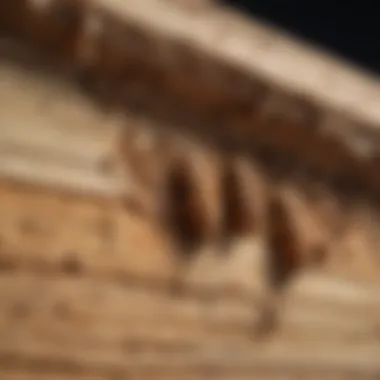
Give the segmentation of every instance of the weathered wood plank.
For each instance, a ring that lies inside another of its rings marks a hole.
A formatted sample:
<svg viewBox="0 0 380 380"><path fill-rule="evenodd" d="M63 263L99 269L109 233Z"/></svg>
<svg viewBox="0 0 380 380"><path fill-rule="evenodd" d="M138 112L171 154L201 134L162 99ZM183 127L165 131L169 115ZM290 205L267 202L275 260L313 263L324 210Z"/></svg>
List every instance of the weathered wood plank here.
<svg viewBox="0 0 380 380"><path fill-rule="evenodd" d="M11 65L2 60L0 67L0 268L0 378L17 380L52 379L94 380L122 378L182 378L192 380L212 377L238 380L251 378L282 379L300 378L374 378L380 375L380 301L377 227L380 222L367 206L353 203L337 216L348 219L340 240L329 247L328 260L317 270L303 269L293 275L280 305L280 324L276 333L264 341L256 340L252 328L262 316L262 298L268 295L267 273L263 271L265 236L249 231L249 239L235 239L226 257L214 247L202 246L185 279L187 291L179 298L170 297L165 287L176 271L177 251L157 220L133 212L127 205L126 198L139 195L120 145L150 146L140 135L128 145L126 129L155 122L166 139L159 154L176 146L176 154L188 155L207 214L211 210L216 220L219 212L218 163L204 166L212 161L199 140L184 144L173 129L169 134L161 118L149 111L146 116L122 115L97 107L62 79L66 74L54 79L47 74ZM170 107L168 122L180 126L182 115L202 118L206 109L248 101L251 107L246 121L232 116L232 124L253 129L251 88L242 96L222 91L229 79L226 63L238 69L242 78L260 77L271 89L260 112L263 141L292 150L293 133L310 128L308 108L312 102L318 121L317 130L297 154L330 172L337 176L352 159L338 152L340 166L332 165L336 145L328 139L318 138L331 129L349 149L368 159L368 166L353 165L364 177L374 178L372 160L377 153L380 89L378 81L256 23L249 23L240 16L211 5L192 6L160 0L89 0L82 8L68 1L61 10L86 13L75 37L87 37L86 19L98 7L108 15L97 20L103 33L111 33L109 22L133 23L136 30L115 27L122 41L140 28L151 43L160 65L148 61L139 78L146 105L158 94L167 100L159 105ZM329 237L330 214L322 209L320 221L316 222L314 212L321 204L309 202L304 182L294 179L290 185L277 183L276 192L285 198L299 235L301 250L306 252ZM49 1L32 10L38 17L23 20L37 30L34 43L50 30L65 39L65 26L56 28L50 17L57 16ZM186 66L174 68L170 66L186 52L203 68L188 75ZM151 179L165 174L153 153L144 164ZM271 112L286 117L289 103L292 114L284 128L271 128ZM148 76L174 69L175 76L169 84L153 83ZM76 65L82 65L83 53L53 51ZM98 75L114 75L112 61L99 64L94 60ZM218 67L209 87L191 85ZM177 96L189 110L179 117L176 112ZM147 126L147 136L155 140L157 131ZM110 50L113 59L124 58L116 48ZM26 1L19 1L14 8L25 12ZM252 182L248 180L244 186L249 199ZM264 204L264 196L260 193L254 201ZM292 96L302 96L304 100L293 102ZM135 161L145 160L146 156L137 154ZM219 145L213 153L224 155ZM375 179L366 186L378 186ZM238 207L254 204L251 200ZM259 175L253 181L264 181Z"/></svg>
<svg viewBox="0 0 380 380"><path fill-rule="evenodd" d="M40 347L44 354L55 351L57 355L83 355L87 352L111 357L121 350L146 350L176 352L183 354L206 350L217 352L227 345L242 353L264 349L256 346L252 340L252 324L258 310L253 303L243 304L233 300L217 299L210 303L194 298L174 299L167 294L129 286L97 278L73 278L54 275L40 276L31 274L3 273L0 278L0 302L2 307L0 347L3 353L9 351L16 352ZM294 356L298 352L328 346L336 349L343 354L344 350L373 349L374 356L378 350L379 305L367 305L361 308L362 313L356 313L354 301L348 306L343 303L314 302L303 303L302 298L297 301L297 292L293 292L291 309L284 308L280 330L276 337L265 345L270 350L281 350L294 349Z"/></svg>
<svg viewBox="0 0 380 380"><path fill-rule="evenodd" d="M122 373L99 375L79 374L73 373L63 374L52 371L37 372L33 372L29 369L23 371L19 370L13 371L0 371L1 378L5 380L92 380L125 380L129 379L156 380L174 380L178 378L178 374L165 374L167 375L137 372L135 373L129 371L127 375ZM242 380L260 380L264 377L269 380L291 380L299 378L303 374L295 375L288 375L281 373L276 373L270 374L262 372L256 375L252 374L244 374L236 373L232 374L223 372L225 373L217 373L218 379L229 380L227 379ZM318 374L314 374L309 375L308 373L307 378L313 380L337 380L354 379L356 375L351 374L326 374L328 373ZM181 379L188 380L207 380L212 376L216 376L215 372L211 370L205 369L196 374L182 373L180 375ZM371 379L371 376L363 376L363 373L361 379Z"/></svg>
<svg viewBox="0 0 380 380"><path fill-rule="evenodd" d="M93 3L104 8L125 20L132 20L143 28L153 33L161 33L174 39L185 41L191 46L198 48L216 57L221 61L227 61L250 73L266 79L277 87L283 87L307 97L313 98L330 109L341 110L362 120L377 129L380 118L379 104L380 94L379 80L374 76L361 72L357 69L310 46L295 40L284 33L232 12L218 9L218 6L203 8L201 12L194 12L185 7L170 1L170 5L164 0L136 0L126 3L120 0L94 0Z"/></svg>
<svg viewBox="0 0 380 380"><path fill-rule="evenodd" d="M164 283L170 279L177 269L175 252L169 240L148 220L130 212L116 199L103 199L89 196L85 197L34 187L3 182L0 191L0 218L2 255L0 262L11 267L47 271L89 272L98 275L129 279L137 278ZM190 267L186 281L191 286L205 286L219 291L229 290L243 291L249 296L253 292L259 295L265 293L264 251L260 241L248 240L243 244L236 244L227 256L205 247L202 254ZM370 289L378 284L378 263L370 261L376 257L368 255L373 247L367 234L371 231L375 233L374 226L367 227L369 220L345 238L341 250L336 249L331 254L332 263L328 262L320 272L336 277L338 282L350 284L355 280L360 284L367 284ZM368 248L359 250L360 254L353 252L356 256L348 257L346 247L358 242L369 244ZM334 291L333 284L328 285L322 284L321 293L324 297ZM334 296L336 300L345 295L338 289ZM354 240L350 244L350 236Z"/></svg>
<svg viewBox="0 0 380 380"><path fill-rule="evenodd" d="M117 152L118 136L121 121L114 115L108 115L99 110L76 91L65 83L51 80L45 75L36 76L30 75L26 70L2 63L0 70L1 131L0 136L0 176L15 179L22 179L31 183L71 190L81 193L108 196L128 193L128 180L125 176L123 168L115 156ZM102 170L104 160L110 161L113 167L110 173Z"/></svg>

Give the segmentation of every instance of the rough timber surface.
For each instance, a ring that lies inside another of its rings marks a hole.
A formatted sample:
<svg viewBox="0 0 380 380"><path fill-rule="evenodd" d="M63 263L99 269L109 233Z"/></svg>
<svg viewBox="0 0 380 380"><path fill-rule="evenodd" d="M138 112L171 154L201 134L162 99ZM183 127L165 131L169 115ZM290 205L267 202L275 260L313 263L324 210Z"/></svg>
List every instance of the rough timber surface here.
<svg viewBox="0 0 380 380"><path fill-rule="evenodd" d="M226 379L377 379L380 375L380 279L378 194L380 183L377 168L380 82L335 60L209 2L149 0L31 1L16 0L0 3L1 58L0 67L0 321L0 379L107 380L138 378L157 380L177 377L192 380L212 377ZM174 243L175 227L160 220L163 205L175 212L180 203L164 197L172 166L179 162L190 181L184 181L193 194L187 216L200 209L194 221L204 227L185 269L181 263L181 246ZM256 334L266 304L274 301L278 315L276 328L270 334ZM90 38L113 35L101 41L115 61L98 62ZM277 294L271 285L270 272L290 264L289 274ZM88 68L96 86L86 93L78 86L77 79ZM71 24L71 12L87 15L93 27ZM171 283L178 275L185 285L182 292L173 297ZM274 250L291 254L283 260L276 256L271 266L267 263ZM74 49L67 30L75 32L75 40L83 41ZM93 92L112 93L112 99L95 98ZM117 71L130 61L133 73ZM342 187L356 183L347 193ZM232 201L234 212L225 213ZM232 218L236 225L225 222Z"/></svg>

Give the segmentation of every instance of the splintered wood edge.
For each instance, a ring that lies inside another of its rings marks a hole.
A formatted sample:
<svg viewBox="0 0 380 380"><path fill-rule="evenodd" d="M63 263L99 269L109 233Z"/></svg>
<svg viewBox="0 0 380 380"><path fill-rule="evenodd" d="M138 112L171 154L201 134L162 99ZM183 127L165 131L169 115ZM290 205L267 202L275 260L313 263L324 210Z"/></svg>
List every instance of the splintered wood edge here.
<svg viewBox="0 0 380 380"><path fill-rule="evenodd" d="M181 3L162 0L90 0L89 3L103 8L128 22L132 22L153 33L158 33L186 43L233 65L250 74L261 77L274 86L296 93L316 102L323 111L332 110L346 114L366 127L378 131L380 120L380 83L378 78L334 57L291 37L283 32L257 22L218 5L208 4L197 11Z"/></svg>

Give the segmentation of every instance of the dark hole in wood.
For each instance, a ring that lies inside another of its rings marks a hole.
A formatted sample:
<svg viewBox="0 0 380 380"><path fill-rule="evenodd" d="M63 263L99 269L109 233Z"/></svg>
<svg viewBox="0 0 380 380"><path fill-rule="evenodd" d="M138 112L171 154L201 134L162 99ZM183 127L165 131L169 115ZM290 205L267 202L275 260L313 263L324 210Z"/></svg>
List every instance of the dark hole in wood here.
<svg viewBox="0 0 380 380"><path fill-rule="evenodd" d="M268 262L268 274L270 282L275 289L281 289L289 280L300 265L301 257L298 245L296 232L291 220L290 214L280 197L272 194L269 199L268 212L268 252L267 256Z"/></svg>
<svg viewBox="0 0 380 380"><path fill-rule="evenodd" d="M242 236L247 233L252 228L250 211L245 201L241 183L238 177L238 174L232 164L228 163L224 166L221 181L222 199L222 208L223 212L222 219L222 240L227 242L231 239Z"/></svg>
<svg viewBox="0 0 380 380"><path fill-rule="evenodd" d="M269 284L274 292L278 294L284 290L301 265L301 254L298 242L297 232L292 222L290 213L280 195L269 193L267 216L267 253L266 257L267 261L267 273ZM277 328L279 321L279 313L277 301L269 299L267 304L262 311L262 314L255 329L255 334L258 338L266 336L271 333Z"/></svg>
<svg viewBox="0 0 380 380"><path fill-rule="evenodd" d="M202 244L205 237L205 222L204 213L206 212L203 208L200 200L200 196L197 192L195 184L191 176L191 172L185 163L181 162L175 164L168 173L165 206L165 210L168 226L173 235L174 239L184 256L188 256L192 254L197 247Z"/></svg>
<svg viewBox="0 0 380 380"><path fill-rule="evenodd" d="M207 215L200 199L200 195L197 191L195 182L191 174L191 170L186 163L181 161L176 163L171 167L166 179L166 187L164 191L164 210L166 225L172 236L176 248L175 253L179 259L177 272L169 285L169 292L176 297L184 294L185 289L184 276L190 262L197 250L207 238Z"/></svg>

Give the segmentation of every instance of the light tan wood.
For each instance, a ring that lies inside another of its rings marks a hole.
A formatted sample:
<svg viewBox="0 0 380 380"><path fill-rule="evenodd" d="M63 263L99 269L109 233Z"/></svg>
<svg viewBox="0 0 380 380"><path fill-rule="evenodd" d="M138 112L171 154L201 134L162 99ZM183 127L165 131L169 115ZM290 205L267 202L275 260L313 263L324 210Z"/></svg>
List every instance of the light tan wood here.
<svg viewBox="0 0 380 380"><path fill-rule="evenodd" d="M53 371L51 372L47 371L46 373L36 372L29 370L1 370L0 373L1 378L5 380L70 380L107 380L111 377L107 376L97 375L86 375L74 374L70 373L65 375Z"/></svg>
<svg viewBox="0 0 380 380"><path fill-rule="evenodd" d="M2 306L0 356L12 355L31 362L43 360L53 363L77 363L86 368L102 369L111 368L115 370L159 368L163 371L182 371L204 365L216 365L229 371L238 363L252 369L262 367L267 371L285 367L295 370L306 365L310 369L348 372L353 369L370 373L378 371L379 348L377 340L360 342L360 334L351 342L346 339L344 348L337 338L327 333L322 341L310 336L297 339L292 336L272 340L263 345L256 345L249 337L249 311L229 303L222 302L213 306L186 300L173 301L170 297L141 290L128 288L123 285L97 279L54 277L42 277L26 274L3 274L0 278L2 292L0 296Z"/></svg>
<svg viewBox="0 0 380 380"><path fill-rule="evenodd" d="M118 151L121 129L140 122L131 117L124 118L119 115L102 113L67 85L45 76L33 76L24 71L4 65L0 73L0 89L4 110L0 115L2 126L0 137L0 175L7 179L46 187L46 191L4 183L0 203L2 208L3 248L5 254L19 252L33 260L58 265L66 253L77 252L84 266L111 268L120 273L120 253L139 242L144 234L151 237L144 239L148 247L141 249L135 266L129 258L122 272L140 272L138 262L145 263L144 250L152 268L159 268L168 274L167 264L158 265L152 258L161 256L163 251L172 249L165 236L147 220L130 216L123 200L130 198L140 202L143 194L136 184L132 161L128 162ZM376 226L380 221L367 205L359 205L347 213L342 213L336 221L335 214L323 205L337 201L325 192L321 192L320 199L313 203L303 193L303 188L292 184L282 190L296 222L304 252L327 239L340 223L344 231L331 248L329 264L324 267L331 273L372 283L378 283L378 272ZM209 214L218 222L218 190L216 184L218 177L218 164L212 164L216 154L201 152L195 142L184 144L178 136L169 144L178 145L178 153L187 156L197 173L200 193L204 195ZM259 288L264 286L260 274L252 268L255 261L260 269L260 240L255 243L248 239L248 244L237 241L230 249L235 252L233 270L219 268L220 275L210 275L215 271L208 266L203 271L210 281L222 281L217 277L233 277L230 282L246 283ZM266 179L254 171L249 175L249 163L241 165L247 188L245 192L247 201L252 193L254 205L265 204ZM258 210L252 232L253 241L265 230L265 212ZM37 233L22 235L22 224L36 223ZM101 254L86 261L87 256L104 250L115 252L113 261ZM368 248L356 250L361 254L349 253L354 244L367 244ZM150 190L147 195L152 208L159 201ZM104 173L102 163L105 159L111 161L112 170ZM42 114L37 111L39 104L45 104L50 111ZM87 228L86 223L103 226L104 236L94 227ZM12 98L18 98L18 113L13 107ZM151 166L157 158L153 156L146 163ZM147 160L144 151L137 161ZM130 243L127 236L135 236L134 243ZM211 258L208 265L221 261ZM243 207L253 208L247 202ZM73 195L64 196L65 190ZM253 256L250 252L259 252ZM225 260L228 265L233 263Z"/></svg>
<svg viewBox="0 0 380 380"><path fill-rule="evenodd" d="M114 155L121 121L111 115L106 115L98 110L82 96L63 83L55 82L44 76L31 76L27 71L3 64L0 69L1 99L0 170L1 176L16 179L22 178L31 182L79 191L86 194L93 193L100 195L115 195L128 192L128 183L122 176L123 172ZM114 173L102 173L102 162L105 158L114 162Z"/></svg>
<svg viewBox="0 0 380 380"><path fill-rule="evenodd" d="M0 379L24 380L209 379L374 379L380 375L380 303L379 218L375 199L380 186L377 170L380 81L282 34L209 1L137 0L41 1L16 0L0 4L0 184ZM93 75L86 92L79 85L81 76ZM342 191L342 184L354 184L361 188L348 194ZM190 250L184 241L190 237L196 242ZM108 101L96 98L105 93Z"/></svg>
<svg viewBox="0 0 380 380"><path fill-rule="evenodd" d="M222 61L227 61L250 73L260 76L280 87L285 87L304 96L313 98L333 109L343 111L376 127L380 118L379 107L380 87L378 78L360 70L311 46L291 38L282 31L251 20L236 12L221 10L216 6L197 12L193 12L180 4L163 0L135 0L127 2L120 0L94 0L93 2L127 20L133 20L145 29L151 30L152 34L159 33L184 41L193 46L213 55Z"/></svg>
<svg viewBox="0 0 380 380"><path fill-rule="evenodd" d="M5 380L35 380L39 379L66 380L70 379L79 380L111 380L115 378L122 380L127 379L155 379L164 380L169 379L173 380L177 378L178 375L164 375L138 374L130 374L126 375L116 374L107 375L103 376L99 375L79 375L70 373L66 375L57 374L56 372L47 372L46 374L15 371L0 372L4 379ZM205 369L196 374L186 374L180 376L183 380L207 379L216 372L207 369ZM327 374L319 375L315 374L309 379L316 380L322 379L335 380L341 380L355 377L349 377L346 375L325 375ZM278 374L274 374L272 375L266 375L266 378L276 380L289 380L295 377ZM244 375L233 375L235 380L261 379L263 375L256 376ZM225 379L230 378L228 374L218 374L218 378Z"/></svg>

